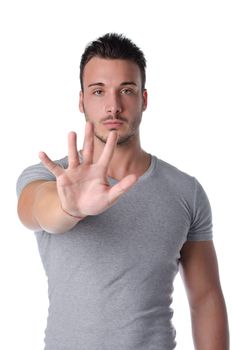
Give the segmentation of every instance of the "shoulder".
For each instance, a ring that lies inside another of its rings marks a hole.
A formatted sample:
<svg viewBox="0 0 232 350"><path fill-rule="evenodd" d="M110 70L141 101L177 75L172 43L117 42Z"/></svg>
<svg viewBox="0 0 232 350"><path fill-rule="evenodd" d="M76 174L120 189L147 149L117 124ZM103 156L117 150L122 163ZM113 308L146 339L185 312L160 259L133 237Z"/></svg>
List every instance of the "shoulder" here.
<svg viewBox="0 0 232 350"><path fill-rule="evenodd" d="M161 159L157 158L156 170L158 179L166 186L171 189L175 189L179 192L185 192L192 193L195 191L197 183L197 179L183 170Z"/></svg>
<svg viewBox="0 0 232 350"><path fill-rule="evenodd" d="M55 176L41 163L36 163L38 164L31 165L27 167L22 171L17 180L16 187L17 196L19 197L24 187L28 185L30 183L34 181L40 180L53 181L55 180ZM64 169L68 167L68 158L67 156L55 161L56 163L60 165Z"/></svg>

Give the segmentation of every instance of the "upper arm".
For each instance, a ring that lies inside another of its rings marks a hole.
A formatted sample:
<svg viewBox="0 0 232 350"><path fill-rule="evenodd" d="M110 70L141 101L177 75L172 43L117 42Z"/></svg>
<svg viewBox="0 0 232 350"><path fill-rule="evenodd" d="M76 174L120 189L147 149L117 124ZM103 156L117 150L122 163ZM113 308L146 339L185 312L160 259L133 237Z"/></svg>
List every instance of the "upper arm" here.
<svg viewBox="0 0 232 350"><path fill-rule="evenodd" d="M17 210L20 221L28 228L34 230L38 229L40 227L39 226L33 215L33 206L37 190L39 186L43 183L48 182L45 180L35 180L37 181L33 181L27 185L25 187L22 191L19 198L18 203Z"/></svg>
<svg viewBox="0 0 232 350"><path fill-rule="evenodd" d="M218 267L216 253L212 239L208 241L187 241L184 245L181 251L180 268L180 272L185 285L190 305L190 306L194 307L210 292L214 290L221 290L220 284Z"/></svg>

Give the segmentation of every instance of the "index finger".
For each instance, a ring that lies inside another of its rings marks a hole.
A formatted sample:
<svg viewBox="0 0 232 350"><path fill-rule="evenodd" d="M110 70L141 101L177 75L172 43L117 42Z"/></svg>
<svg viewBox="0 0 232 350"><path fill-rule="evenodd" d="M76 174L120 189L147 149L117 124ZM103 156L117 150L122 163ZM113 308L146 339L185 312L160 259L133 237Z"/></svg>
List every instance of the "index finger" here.
<svg viewBox="0 0 232 350"><path fill-rule="evenodd" d="M97 163L100 164L105 167L109 167L108 166L112 158L117 141L118 137L118 133L114 130L110 132L108 136L107 141L104 148L102 153Z"/></svg>

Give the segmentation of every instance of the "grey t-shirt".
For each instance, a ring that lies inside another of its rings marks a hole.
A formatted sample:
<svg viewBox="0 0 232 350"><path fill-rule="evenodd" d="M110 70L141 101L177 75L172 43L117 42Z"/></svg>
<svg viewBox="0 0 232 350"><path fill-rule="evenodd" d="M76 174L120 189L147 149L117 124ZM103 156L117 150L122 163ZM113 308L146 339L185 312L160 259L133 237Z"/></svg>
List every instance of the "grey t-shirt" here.
<svg viewBox="0 0 232 350"><path fill-rule="evenodd" d="M110 208L100 215L87 217L68 232L61 234L51 234L44 231L35 232L41 258L48 280L49 307L45 337L45 350L171 350L175 348L175 330L172 324L173 311L170 306L172 302L173 282L178 269L181 248L186 241L212 240L212 219L210 203L204 190L196 178L185 173L153 155L150 166L133 187L127 192ZM17 191L18 196L27 184L37 179L55 180L54 176L41 164L27 167L18 178ZM65 169L68 161L66 157L58 161ZM108 177L111 186L118 180Z"/></svg>

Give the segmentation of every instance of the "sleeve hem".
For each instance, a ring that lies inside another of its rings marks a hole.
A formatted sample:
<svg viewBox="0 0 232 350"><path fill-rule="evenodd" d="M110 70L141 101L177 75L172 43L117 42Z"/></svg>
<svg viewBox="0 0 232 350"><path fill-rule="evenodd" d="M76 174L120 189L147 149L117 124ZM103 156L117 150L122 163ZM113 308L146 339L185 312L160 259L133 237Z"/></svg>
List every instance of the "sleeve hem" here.
<svg viewBox="0 0 232 350"><path fill-rule="evenodd" d="M196 235L190 235L187 237L187 241L208 241L213 240L213 235L198 234Z"/></svg>

